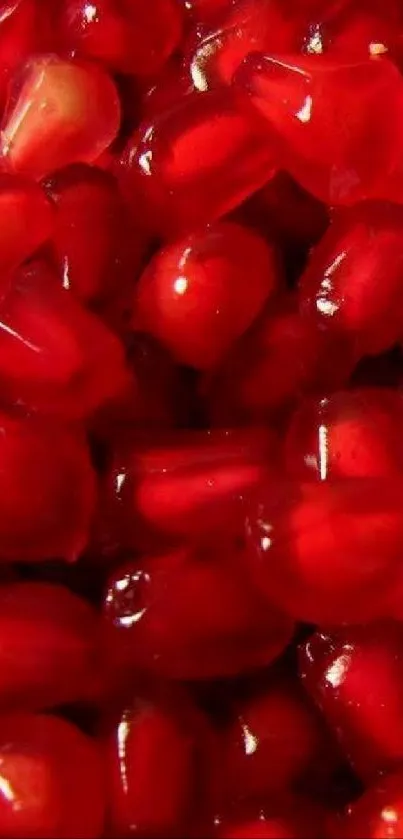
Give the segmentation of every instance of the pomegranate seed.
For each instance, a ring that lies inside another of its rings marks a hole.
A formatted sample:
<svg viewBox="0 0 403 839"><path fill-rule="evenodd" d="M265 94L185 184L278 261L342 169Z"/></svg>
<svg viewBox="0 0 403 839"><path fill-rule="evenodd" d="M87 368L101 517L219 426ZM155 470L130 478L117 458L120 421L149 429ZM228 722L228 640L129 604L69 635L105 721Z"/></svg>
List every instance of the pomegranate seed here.
<svg viewBox="0 0 403 839"><path fill-rule="evenodd" d="M95 500L94 476L85 440L81 432L54 424L46 424L30 419L24 420L14 419L3 414L0 419L1 436L0 503L1 518L0 531L0 555L3 560L31 562L57 558L71 561L77 559L87 543Z"/></svg>
<svg viewBox="0 0 403 839"><path fill-rule="evenodd" d="M11 709L38 710L72 702L94 699L99 693L101 685L100 630L97 616L88 603L61 586L37 582L15 582L0 586L0 707Z"/></svg>
<svg viewBox="0 0 403 839"><path fill-rule="evenodd" d="M2 110L7 98L8 85L10 77L20 64L28 58L29 54L36 51L40 45L38 37L37 15L39 10L35 0L3 0L0 4L0 105Z"/></svg>
<svg viewBox="0 0 403 839"><path fill-rule="evenodd" d="M146 90L143 94L141 105L141 110L142 120L149 122L159 118L162 113L172 110L177 104L181 100L192 93L196 90L192 79L188 71L180 64L176 60L172 60L164 67L164 73L155 80Z"/></svg>
<svg viewBox="0 0 403 839"><path fill-rule="evenodd" d="M185 64L197 90L205 91L224 84L230 84L234 74L246 56L255 51L269 52L273 50L289 52L298 47L298 37L295 19L291 20L286 16L278 3L271 3L266 0L241 0L236 3L230 4L224 9L220 19L214 19L214 25L200 26L193 31L185 48Z"/></svg>
<svg viewBox="0 0 403 839"><path fill-rule="evenodd" d="M45 184L46 192L56 205L55 229L53 239L59 272L63 279L63 286L70 289L85 303L94 304L118 296L128 284L128 273L132 282L139 270L143 254L143 244L130 229L123 204L114 177L96 168L77 164L56 173Z"/></svg>
<svg viewBox="0 0 403 839"><path fill-rule="evenodd" d="M220 14L234 4L234 0L179 0L192 21L203 22L214 20L216 16Z"/></svg>
<svg viewBox="0 0 403 839"><path fill-rule="evenodd" d="M140 547L151 548L163 538L202 538L217 532L224 535L242 532L243 512L246 500L263 478L272 474L277 462L276 437L269 429L251 429L175 432L150 438L145 435L129 435L116 445L112 460L104 481L100 518L123 548Z"/></svg>
<svg viewBox="0 0 403 839"><path fill-rule="evenodd" d="M231 222L220 222L203 231L166 247L157 253L142 275L136 291L134 324L149 332L169 349L178 362L202 369L215 366L232 344L250 325L267 299L279 285L279 269L276 251L259 236L246 228Z"/></svg>
<svg viewBox="0 0 403 839"><path fill-rule="evenodd" d="M403 209L395 205L378 202L368 202L340 213L312 254L306 270L300 278L300 307L303 314L315 319L322 329L341 338L344 343L351 346L354 356L357 360L366 354L374 355L388 349L401 338L403 331L401 309L401 275L403 264L403 253L401 233L403 229Z"/></svg>
<svg viewBox="0 0 403 839"><path fill-rule="evenodd" d="M243 113L229 90L218 90L201 96L197 93L182 97L176 106L148 123L144 123L129 141L121 160L121 184L138 222L164 238L183 234L216 219L235 207L270 178L274 171L272 150L260 125L254 118Z"/></svg>
<svg viewBox="0 0 403 839"><path fill-rule="evenodd" d="M403 417L403 399L399 393L388 389L365 388L354 391L340 391L322 399L313 398L303 401L292 417L285 441L286 466L289 474L300 480L313 479L324 480L347 477L384 477L403 473L403 450L401 440L401 421Z"/></svg>
<svg viewBox="0 0 403 839"><path fill-rule="evenodd" d="M24 267L15 275L9 291L0 303L0 380L2 387L1 400L8 405L20 404L49 413L59 413L65 417L80 417L86 415L117 394L126 382L123 348L118 340L96 316L86 311L72 295L61 287L58 279L44 263L38 262Z"/></svg>
<svg viewBox="0 0 403 839"><path fill-rule="evenodd" d="M40 187L24 178L3 173L0 177L0 261L1 283L6 284L9 280L9 273L16 268L52 237L54 220L52 207Z"/></svg>
<svg viewBox="0 0 403 839"><path fill-rule="evenodd" d="M149 75L158 72L179 43L182 29L182 17L179 4L174 0L154 0L151 5L148 0L138 0L134 3L129 0L97 0L92 12L87 0L64 0L61 19L61 27L65 42L75 54L99 60L109 66L112 70L123 73Z"/></svg>
<svg viewBox="0 0 403 839"><path fill-rule="evenodd" d="M325 739L320 721L299 690L298 685L279 682L260 687L233 703L231 719L224 732L222 743L223 754L221 767L222 781L227 801L263 799L292 788L313 763L324 757L323 753L325 745L327 751L329 738Z"/></svg>
<svg viewBox="0 0 403 839"><path fill-rule="evenodd" d="M54 170L75 162L93 162L111 144L118 132L120 120L120 110L118 94L113 81L103 69L97 65L66 61L54 55L40 55L31 59L15 79L3 124L0 140L0 152L3 168L11 172L21 173L39 180Z"/></svg>
<svg viewBox="0 0 403 839"><path fill-rule="evenodd" d="M120 834L136 833L149 836L179 836L194 816L197 799L201 794L205 759L203 754L209 734L207 722L193 705L185 691L158 689L147 693L140 692L132 703L122 711L107 744L107 765L109 789L109 818L113 830Z"/></svg>
<svg viewBox="0 0 403 839"><path fill-rule="evenodd" d="M347 754L356 769L365 780L379 771L397 766L402 762L403 746L402 707L403 699L402 683L403 675L402 640L403 626L392 621L338 630L336 634L328 635L317 631L300 649L300 669L304 685L322 710L326 718L338 735Z"/></svg>
<svg viewBox="0 0 403 839"><path fill-rule="evenodd" d="M332 820L331 824L333 828L329 830L328 834L331 839L338 837L342 839L360 839L363 835L371 839L398 839L403 829L403 775L400 771L380 779L374 786L369 787L358 801L349 806L341 818Z"/></svg>
<svg viewBox="0 0 403 839"><path fill-rule="evenodd" d="M215 547L199 551L189 548L179 549L169 554L134 561L116 570L111 577L105 601L105 615L111 626L112 651L119 661L129 662L155 675L178 679L204 679L236 674L267 665L281 653L290 640L293 632L293 624L273 607L267 607L249 585L237 556L230 548L219 544Z"/></svg>
<svg viewBox="0 0 403 839"><path fill-rule="evenodd" d="M248 57L237 75L237 86L243 89L248 100L268 122L270 141L276 143L277 160L303 187L328 204L350 204L368 197L392 170L400 155L401 139L400 117L402 104L403 86L397 68L389 61L336 62L336 58L324 56L261 56L256 54ZM367 136L371 136L371 147L367 142Z"/></svg>
<svg viewBox="0 0 403 839"><path fill-rule="evenodd" d="M24 713L0 716L0 752L2 787L0 798L0 835L13 839L22 837L63 839L68 836L95 839L102 834L104 815L102 765L96 744L83 734L73 725L57 717Z"/></svg>
<svg viewBox="0 0 403 839"><path fill-rule="evenodd" d="M297 619L326 625L373 620L384 613L385 605L399 573L403 521L402 506L403 481L362 478L335 482L311 483L262 487L257 493L248 515L247 530L250 543L250 559L256 579L267 596Z"/></svg>

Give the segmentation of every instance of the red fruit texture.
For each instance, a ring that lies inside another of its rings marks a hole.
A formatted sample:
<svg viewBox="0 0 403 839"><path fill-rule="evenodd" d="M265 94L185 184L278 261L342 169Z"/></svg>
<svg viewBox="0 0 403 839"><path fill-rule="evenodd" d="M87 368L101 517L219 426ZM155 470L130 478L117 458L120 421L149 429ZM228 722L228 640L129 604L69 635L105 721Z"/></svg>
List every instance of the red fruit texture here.
<svg viewBox="0 0 403 839"><path fill-rule="evenodd" d="M60 22L62 36L65 44L74 54L100 61L114 71L124 73L139 75L148 75L158 72L179 43L182 30L182 17L179 3L174 0L138 0L134 3L129 0L98 0L92 11L86 0L63 0Z"/></svg>
<svg viewBox="0 0 403 839"><path fill-rule="evenodd" d="M209 723L195 706L185 691L160 686L158 690L139 689L134 700L123 708L108 737L106 748L106 766L108 785L108 820L112 830L122 835L171 836L182 835L194 819L205 791L205 768L209 737Z"/></svg>
<svg viewBox="0 0 403 839"><path fill-rule="evenodd" d="M402 624L389 621L363 626L341 629L331 634L316 631L302 646L300 652L300 671L304 685L323 712L327 720L336 732L353 766L365 781L380 772L400 766L402 760L403 748L402 708L403 692Z"/></svg>
<svg viewBox="0 0 403 839"><path fill-rule="evenodd" d="M54 170L75 162L94 162L115 138L120 127L120 105L117 89L111 77L97 64L67 61L52 54L40 54L30 59L23 69L19 69L11 84L11 93L7 106L0 135L0 158L3 169L39 180Z"/></svg>
<svg viewBox="0 0 403 839"><path fill-rule="evenodd" d="M119 393L127 380L123 346L114 334L105 326L99 318L83 308L70 292L62 288L58 276L41 260L24 265L13 277L9 290L0 303L0 378L3 404L10 406L21 405L50 414L58 414L66 419L86 416L105 402Z"/></svg>
<svg viewBox="0 0 403 839"><path fill-rule="evenodd" d="M0 705L3 710L39 710L73 702L94 700L99 695L102 678L99 617L87 602L60 585L37 582L15 582L0 586Z"/></svg>
<svg viewBox="0 0 403 839"><path fill-rule="evenodd" d="M244 512L246 500L264 478L274 475L277 462L277 437L270 429L250 428L238 430L174 431L155 436L128 434L117 443L101 489L101 520L109 527L112 538L123 548L153 548L157 539L204 539L220 535L242 534Z"/></svg>
<svg viewBox="0 0 403 839"><path fill-rule="evenodd" d="M333 392L329 397L319 399L314 397L303 400L292 416L285 439L285 453L287 473L300 480L329 480L342 478L383 477L403 474L403 450L401 440L401 425L403 414L403 397L398 391L386 388L358 388L357 390Z"/></svg>
<svg viewBox="0 0 403 839"><path fill-rule="evenodd" d="M46 181L45 190L55 208L55 220L52 240L58 269L64 288L70 289L83 303L91 305L104 304L126 292L138 274L143 256L144 244L132 229L115 180L112 175L92 166L76 164L59 171Z"/></svg>
<svg viewBox="0 0 403 839"><path fill-rule="evenodd" d="M373 839L397 839L402 835L403 827L403 776L400 771L381 778L375 785L369 787L361 797L346 809L341 817L330 819L328 834L331 839L359 839L363 836Z"/></svg>
<svg viewBox="0 0 403 839"><path fill-rule="evenodd" d="M85 548L88 539L95 503L95 479L85 438L80 429L76 430L55 423L41 422L34 419L19 420L3 414L0 419L1 436L0 457L1 468L0 473L0 555L3 560L34 562L49 559L76 560Z"/></svg>
<svg viewBox="0 0 403 839"><path fill-rule="evenodd" d="M384 202L368 202L343 212L336 216L328 231L313 251L307 266L299 281L300 308L302 313L316 322L321 330L338 337L345 345L349 345L357 361L364 355L374 355L388 349L402 337L403 303L401 278L403 267L403 249L402 245L403 211L400 206Z"/></svg>
<svg viewBox="0 0 403 839"><path fill-rule="evenodd" d="M276 609L262 602L250 584L234 549L230 546L217 543L215 547L202 550L183 548L164 555L134 560L115 570L111 576L105 599L105 616L111 628L111 649L116 661L127 662L154 675L166 678L198 680L238 674L269 665L284 649L291 639L294 625Z"/></svg>
<svg viewBox="0 0 403 839"><path fill-rule="evenodd" d="M0 717L0 751L1 773L0 808L0 836L6 839L52 839L67 839L95 839L102 834L104 819L104 793L101 757L97 745L73 725L58 717L23 713L14 713Z"/></svg>
<svg viewBox="0 0 403 839"><path fill-rule="evenodd" d="M280 284L280 268L276 249L256 233L232 222L218 222L205 230L167 246L156 254L145 270L136 288L133 319L135 324L161 341L178 362L203 370L215 366L237 338L246 331L265 303Z"/></svg>
<svg viewBox="0 0 403 839"><path fill-rule="evenodd" d="M233 209L258 188L270 179L274 171L273 153L265 131L255 117L244 113L237 104L237 99L230 90L208 92L202 98L198 92L185 96L171 109L143 123L129 140L120 162L120 178L123 191L132 207L137 224L166 239L184 234L218 218Z"/></svg>
<svg viewBox="0 0 403 839"><path fill-rule="evenodd" d="M398 70L389 60L339 60L332 56L311 55L305 56L280 56L252 54L245 61L236 78L236 86L244 91L245 98L267 121L268 134L277 147L277 163L284 168L304 187L321 200L332 205L351 204L369 197L383 181L399 159L402 142L401 114L403 86ZM366 141L371 135L371 145Z"/></svg>
<svg viewBox="0 0 403 839"><path fill-rule="evenodd" d="M366 478L327 482L270 484L259 488L249 510L246 529L250 547L249 560L256 582L267 596L296 619L326 625L371 621L384 614L390 594L400 575L400 548L403 524L402 504L403 498L403 482L400 476L388 479Z"/></svg>

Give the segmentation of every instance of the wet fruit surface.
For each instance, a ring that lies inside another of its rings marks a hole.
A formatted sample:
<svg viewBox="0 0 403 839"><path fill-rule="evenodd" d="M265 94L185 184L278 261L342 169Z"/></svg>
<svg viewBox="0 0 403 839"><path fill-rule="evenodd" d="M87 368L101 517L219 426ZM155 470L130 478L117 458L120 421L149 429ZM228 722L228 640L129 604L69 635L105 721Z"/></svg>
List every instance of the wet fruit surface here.
<svg viewBox="0 0 403 839"><path fill-rule="evenodd" d="M403 10L396 0L0 0L0 839L60 839L403 839Z"/></svg>

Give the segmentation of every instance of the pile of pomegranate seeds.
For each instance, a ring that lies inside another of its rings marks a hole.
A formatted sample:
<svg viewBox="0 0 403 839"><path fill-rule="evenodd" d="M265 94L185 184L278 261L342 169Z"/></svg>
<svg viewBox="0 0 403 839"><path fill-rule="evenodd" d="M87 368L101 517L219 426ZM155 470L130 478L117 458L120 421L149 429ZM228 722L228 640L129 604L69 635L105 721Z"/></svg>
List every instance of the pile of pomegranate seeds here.
<svg viewBox="0 0 403 839"><path fill-rule="evenodd" d="M361 839L403 839L403 10L401 0L0 0L0 839Z"/></svg>

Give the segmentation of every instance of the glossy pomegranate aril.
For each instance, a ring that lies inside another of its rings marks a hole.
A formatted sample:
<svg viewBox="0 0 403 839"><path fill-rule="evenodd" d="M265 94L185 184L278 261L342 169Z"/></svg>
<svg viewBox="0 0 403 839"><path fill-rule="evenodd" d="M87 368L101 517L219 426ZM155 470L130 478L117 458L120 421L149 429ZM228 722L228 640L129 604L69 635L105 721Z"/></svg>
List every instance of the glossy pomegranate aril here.
<svg viewBox="0 0 403 839"><path fill-rule="evenodd" d="M0 303L0 367L1 401L8 406L21 405L46 413L61 414L64 419L85 416L121 391L126 382L126 374L123 348L114 334L93 314L85 310L69 292L61 287L58 277L43 262L36 262L23 267L14 275L10 289Z"/></svg>
<svg viewBox="0 0 403 839"><path fill-rule="evenodd" d="M222 741L222 785L227 801L262 799L269 796L281 794L295 786L296 781L306 773L314 762L318 762L326 742L321 724L315 712L306 701L297 684L278 681L268 685L264 685L233 702L231 720L224 730Z"/></svg>
<svg viewBox="0 0 403 839"><path fill-rule="evenodd" d="M330 820L328 830L329 839L359 839L363 836L373 839L399 839L403 830L403 773L399 771L385 776L369 787L359 799L349 806L341 816Z"/></svg>
<svg viewBox="0 0 403 839"><path fill-rule="evenodd" d="M35 252L40 247L50 239L53 233L54 219L53 208L40 187L24 178L3 173L0 177L0 266L1 284L7 285L9 281L9 272L16 268Z"/></svg>
<svg viewBox="0 0 403 839"><path fill-rule="evenodd" d="M112 649L117 660L132 664L155 675L177 679L205 679L238 674L269 665L283 650L292 638L293 624L272 606L262 602L250 584L236 553L230 546L217 542L214 546L200 551L190 548L179 549L169 554L135 560L115 570L110 580L105 602L105 615L111 626Z"/></svg>
<svg viewBox="0 0 403 839"><path fill-rule="evenodd" d="M300 649L300 672L305 686L337 734L345 751L357 772L366 780L377 772L392 768L401 764L403 752L403 727L402 722L403 686L402 625L393 621L337 630L336 634L315 633Z"/></svg>
<svg viewBox="0 0 403 839"><path fill-rule="evenodd" d="M58 717L25 713L14 713L0 717L0 836L6 839L44 839L72 837L86 839L95 839L102 834L104 819L104 789L101 756L97 745L73 725Z"/></svg>
<svg viewBox="0 0 403 839"><path fill-rule="evenodd" d="M39 5L36 0L13 0L13 2L2 2L0 6L0 105L3 109L6 100L10 76L29 55L40 47L38 24Z"/></svg>
<svg viewBox="0 0 403 839"><path fill-rule="evenodd" d="M175 0L135 0L96 0L92 14L87 0L64 0L61 18L61 27L66 45L76 54L99 60L117 72L141 75L150 75L159 71L179 43L182 31L182 17L179 3Z"/></svg>
<svg viewBox="0 0 403 839"><path fill-rule="evenodd" d="M233 209L271 177L274 170L273 153L265 131L252 115L248 115L241 110L231 90L209 92L202 96L197 92L183 97L174 108L142 124L139 129L130 139L121 160L120 177L122 188L133 210L137 223L164 238L181 235L216 219Z"/></svg>
<svg viewBox="0 0 403 839"><path fill-rule="evenodd" d="M108 525L117 542L124 548L154 546L156 538L205 538L217 533L228 535L242 533L245 501L263 478L272 475L277 463L277 437L268 429L251 428L235 430L179 431L153 436L130 434L116 445L110 466L104 480L100 516L103 523Z"/></svg>
<svg viewBox="0 0 403 839"><path fill-rule="evenodd" d="M237 77L237 86L243 88L248 101L267 119L270 142L276 142L278 166L286 169L303 187L328 204L350 204L370 196L393 168L399 158L401 145L401 114L403 87L397 68L386 59L381 61L371 60L347 63L346 59L339 63L336 57L315 55L307 56L260 56L256 54L247 58ZM371 135L371 145L366 141Z"/></svg>
<svg viewBox="0 0 403 839"><path fill-rule="evenodd" d="M134 700L123 709L108 739L106 761L108 787L109 821L112 829L120 835L170 836L185 835L185 830L195 815L197 800L202 798L204 779L202 775L208 725L201 713L195 708L186 692L161 688L148 691L138 690Z"/></svg>
<svg viewBox="0 0 403 839"><path fill-rule="evenodd" d="M178 362L200 369L210 368L216 365L231 345L250 325L270 295L277 289L280 274L277 254L274 247L253 231L232 222L220 222L168 246L157 253L145 270L136 288L133 321L135 325L149 332L169 349Z"/></svg>
<svg viewBox="0 0 403 839"><path fill-rule="evenodd" d="M0 585L0 708L5 709L39 710L77 701L89 701L97 698L102 686L102 678L99 619L89 604L62 586L36 582L16 582Z"/></svg>
<svg viewBox="0 0 403 839"><path fill-rule="evenodd" d="M128 274L132 284L141 264L143 245L129 225L125 209L114 177L97 168L84 165L73 165L53 175L45 184L46 193L55 204L55 228L53 238L59 272L65 288L69 288L85 303L94 304L119 296L128 284Z"/></svg>
<svg viewBox="0 0 403 839"><path fill-rule="evenodd" d="M250 545L250 560L257 582L268 597L299 620L326 625L350 623L372 620L384 614L388 598L399 575L403 518L403 479L354 478L335 482L324 482L261 487L249 512L247 529Z"/></svg>
<svg viewBox="0 0 403 839"><path fill-rule="evenodd" d="M224 84L230 84L235 72L249 53L272 51L289 53L298 48L298 26L295 19L287 18L279 3L262 0L240 0L224 9L221 16L208 25L199 25L190 35L188 43L185 47L185 64L197 90L205 91Z"/></svg>
<svg viewBox="0 0 403 839"><path fill-rule="evenodd" d="M96 64L69 62L54 55L40 55L31 59L15 78L4 118L0 139L0 157L3 168L10 172L24 174L38 180L57 169L76 162L93 162L111 143L118 133L120 122L120 109L118 93L113 81L103 69Z"/></svg>
<svg viewBox="0 0 403 839"><path fill-rule="evenodd" d="M95 504L95 480L85 439L82 432L54 423L41 423L36 420L17 420L3 414L0 419L0 557L4 560L31 562L52 559L76 560L86 545Z"/></svg>
<svg viewBox="0 0 403 839"><path fill-rule="evenodd" d="M403 416L403 398L398 392L385 388L362 388L351 391L338 391L323 399L311 398L302 402L292 417L285 440L286 467L289 474L299 479L330 480L337 478L384 477L403 473L403 448L401 438L401 424Z"/></svg>
<svg viewBox="0 0 403 839"><path fill-rule="evenodd" d="M403 249L402 245L403 211L401 207L393 204L378 202L369 202L342 212L338 215L321 241L313 251L305 271L299 280L300 308L303 314L314 319L329 334L338 335L345 345L350 345L357 361L365 355L374 355L388 349L401 338L403 303L401 278L403 269Z"/></svg>

